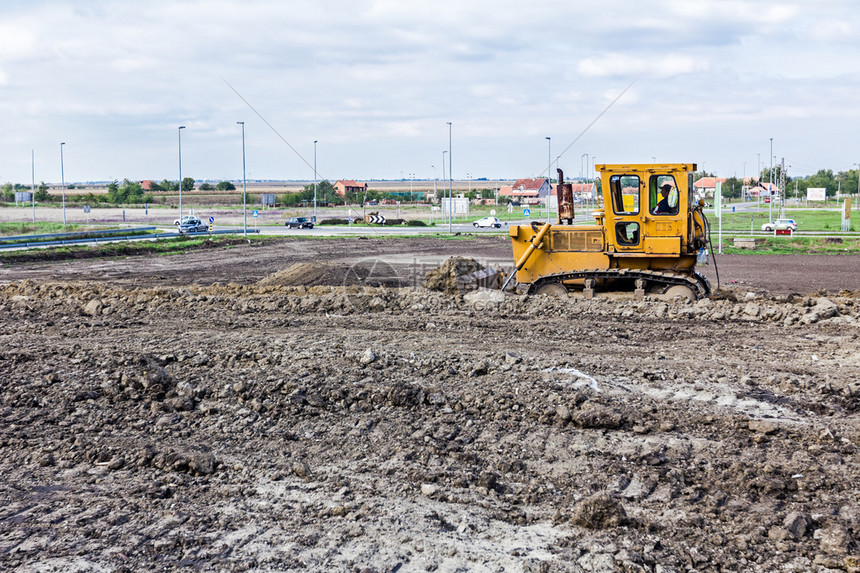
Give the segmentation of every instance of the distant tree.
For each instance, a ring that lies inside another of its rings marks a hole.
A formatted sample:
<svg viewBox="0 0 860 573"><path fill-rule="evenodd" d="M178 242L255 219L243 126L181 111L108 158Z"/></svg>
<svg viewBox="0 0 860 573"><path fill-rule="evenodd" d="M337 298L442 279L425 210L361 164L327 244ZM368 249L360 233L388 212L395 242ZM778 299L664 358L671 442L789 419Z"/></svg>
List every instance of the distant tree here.
<svg viewBox="0 0 860 573"><path fill-rule="evenodd" d="M186 177L182 179L182 190L188 192L193 191L194 187L195 180L190 177Z"/></svg>
<svg viewBox="0 0 860 573"><path fill-rule="evenodd" d="M5 201L14 201L15 196L14 193L14 186L10 183L6 183L2 188L2 199Z"/></svg>
<svg viewBox="0 0 860 573"><path fill-rule="evenodd" d="M344 202L344 198L338 195L332 184L327 180L323 180L317 183L316 193L317 203L339 204ZM305 185L302 191L295 195L300 195L300 201L312 202L314 198L314 184Z"/></svg>
<svg viewBox="0 0 860 573"><path fill-rule="evenodd" d="M108 191L106 201L110 203L120 204L152 203L152 193L146 193L139 182L133 182L125 178L121 186L115 180L108 185Z"/></svg>
<svg viewBox="0 0 860 573"><path fill-rule="evenodd" d="M807 187L818 188L825 187L827 196L835 196L838 188L838 184L831 169L826 170L822 169L815 174L806 178Z"/></svg>
<svg viewBox="0 0 860 573"><path fill-rule="evenodd" d="M232 191L236 189L234 184L228 181L221 181L216 185L215 189L222 191Z"/></svg>
<svg viewBox="0 0 860 573"><path fill-rule="evenodd" d="M302 200L301 196L302 192L297 193L286 193L280 197L279 202L285 206L296 206L301 204Z"/></svg>
<svg viewBox="0 0 860 573"><path fill-rule="evenodd" d="M35 195L35 200L38 202L46 202L52 199L48 191L48 186L43 182L37 187Z"/></svg>
<svg viewBox="0 0 860 573"><path fill-rule="evenodd" d="M742 195L743 182L735 177L727 178L722 184L721 188L723 197L728 198L738 198Z"/></svg>
<svg viewBox="0 0 860 573"><path fill-rule="evenodd" d="M209 183L204 183L199 186L200 191L201 190L207 191L211 191L215 189L215 187Z"/></svg>
<svg viewBox="0 0 860 573"><path fill-rule="evenodd" d="M780 165L774 165L773 170L773 183L779 184L781 180L781 175L782 169ZM771 171L769 167L763 169L760 175L760 182L771 182ZM787 183L792 180L786 172L785 182Z"/></svg>
<svg viewBox="0 0 860 573"><path fill-rule="evenodd" d="M159 188L164 191L178 191L179 188L177 183L174 182L167 179L165 179L159 184Z"/></svg>
<svg viewBox="0 0 860 573"><path fill-rule="evenodd" d="M854 194L858 193L858 175L860 175L860 170L850 170L847 172L839 172L836 176L837 182L841 183L841 190L843 194Z"/></svg>

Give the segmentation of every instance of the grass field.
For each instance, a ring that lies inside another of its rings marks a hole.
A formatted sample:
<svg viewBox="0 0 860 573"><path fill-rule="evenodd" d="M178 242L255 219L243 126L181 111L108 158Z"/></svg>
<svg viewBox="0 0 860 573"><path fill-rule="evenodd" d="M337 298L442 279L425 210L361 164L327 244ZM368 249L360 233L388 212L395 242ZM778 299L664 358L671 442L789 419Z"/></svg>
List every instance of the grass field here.
<svg viewBox="0 0 860 573"><path fill-rule="evenodd" d="M796 209L794 210L786 210L785 217L795 220L798 225L798 231L841 231L841 212L837 211L820 209ZM770 221L768 211L735 213L727 212L724 208L723 215L722 228L724 232L760 232L762 225ZM856 231L860 229L860 213L853 213L850 231ZM711 213L708 217L715 230L719 220ZM778 218L775 210L773 218Z"/></svg>
<svg viewBox="0 0 860 573"><path fill-rule="evenodd" d="M729 254L768 255L795 254L826 254L830 255L851 254L860 254L860 238L856 237L833 238L821 237L794 237L768 237L754 250L737 248L733 246L731 239L724 237L723 242L722 253ZM716 235L713 239L715 249L717 248Z"/></svg>

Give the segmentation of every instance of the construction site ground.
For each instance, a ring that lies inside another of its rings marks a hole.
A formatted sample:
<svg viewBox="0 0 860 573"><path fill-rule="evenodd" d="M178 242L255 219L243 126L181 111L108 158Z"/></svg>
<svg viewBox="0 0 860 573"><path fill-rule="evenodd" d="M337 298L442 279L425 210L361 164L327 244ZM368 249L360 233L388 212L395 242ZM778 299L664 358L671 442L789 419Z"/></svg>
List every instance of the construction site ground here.
<svg viewBox="0 0 860 573"><path fill-rule="evenodd" d="M485 265L511 265L508 238L483 236L465 239L297 239L206 248L180 255L20 263L0 270L0 570L28 571L558 571L679 573L689 571L860 571L860 338L860 256L729 256L717 259L726 296L696 302L573 297L505 296L498 291L438 292L422 288L424 275L451 256L470 256ZM713 264L703 271L716 284Z"/></svg>

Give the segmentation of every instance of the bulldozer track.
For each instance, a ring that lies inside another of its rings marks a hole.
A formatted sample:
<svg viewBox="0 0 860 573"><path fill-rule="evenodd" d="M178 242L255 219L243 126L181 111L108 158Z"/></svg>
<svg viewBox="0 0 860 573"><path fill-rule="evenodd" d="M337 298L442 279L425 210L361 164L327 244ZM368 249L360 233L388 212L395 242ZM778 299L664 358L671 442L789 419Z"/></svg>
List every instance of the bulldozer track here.
<svg viewBox="0 0 860 573"><path fill-rule="evenodd" d="M630 269L584 269L586 270L572 271L544 276L530 284L526 294L534 294L544 285L555 283L561 284L565 281L577 279L644 279L648 284L669 287L678 285L689 287L695 293L697 300L711 295L711 287L707 278L696 270L690 275L667 272Z"/></svg>

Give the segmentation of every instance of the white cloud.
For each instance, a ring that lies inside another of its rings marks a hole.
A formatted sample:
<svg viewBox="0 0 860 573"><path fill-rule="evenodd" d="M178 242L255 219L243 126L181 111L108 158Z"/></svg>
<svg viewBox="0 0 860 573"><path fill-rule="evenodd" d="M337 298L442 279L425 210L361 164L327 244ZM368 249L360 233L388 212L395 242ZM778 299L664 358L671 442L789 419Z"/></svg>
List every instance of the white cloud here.
<svg viewBox="0 0 860 573"><path fill-rule="evenodd" d="M555 142L571 140L635 77L640 81L577 143L604 157L623 130L641 130L639 146L651 147L656 134L693 127L714 134L714 141L738 140L727 149L701 142L706 158L689 158L729 167L739 153L756 154L755 134L765 132L803 143L814 138L791 133L796 122L821 121L818 132L860 131L855 93L860 75L860 46L855 33L860 17L849 0L827 0L815 4L756 0L604 0L598 8L562 0L527 3L512 0L418 3L389 0L298 0L134 1L10 0L0 7L0 158L18 157L21 146L53 149L59 139L88 141L92 154L79 152L74 162L86 178L99 179L109 173L136 178L173 177L175 126L187 124L189 169L223 173L233 141L235 120L244 119L257 153L255 171L260 177L291 178L303 171L302 162L283 159L292 153L220 79L226 79L297 149L315 139L339 143L326 163L345 177L384 177L432 163L447 140L446 121L455 121L459 166L479 176L514 176L534 169L529 158L549 134ZM830 137L814 148L798 146L795 153L815 156L804 163L843 162L854 142ZM3 177L26 179L28 166L3 166ZM683 137L658 145L684 147Z"/></svg>
<svg viewBox="0 0 860 573"><path fill-rule="evenodd" d="M615 53L596 58L588 58L579 63L578 70L585 77L610 77L623 76L631 78L646 76L661 79L670 78L678 75L699 72L706 72L709 67L707 62L692 57L677 55L669 55L658 58L651 58L627 54Z"/></svg>

